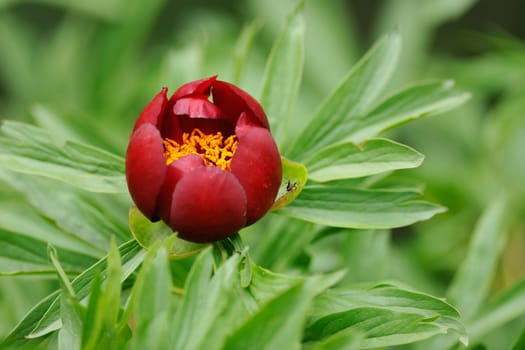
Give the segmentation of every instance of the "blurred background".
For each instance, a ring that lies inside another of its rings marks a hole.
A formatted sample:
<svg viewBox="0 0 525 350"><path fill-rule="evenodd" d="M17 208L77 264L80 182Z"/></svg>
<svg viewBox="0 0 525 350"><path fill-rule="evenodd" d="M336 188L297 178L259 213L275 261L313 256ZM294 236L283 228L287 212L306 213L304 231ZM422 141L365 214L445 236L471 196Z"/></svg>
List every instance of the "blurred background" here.
<svg viewBox="0 0 525 350"><path fill-rule="evenodd" d="M525 2L521 0L484 1L468 0L305 0L306 27L305 68L295 120L300 126L311 114L311 110L322 101L363 53L383 34L394 29L401 33L403 40L402 56L389 92L411 81L430 78L454 79L459 87L472 93L472 99L456 111L401 126L388 136L413 147L427 156L421 168L395 173L396 177L425 184L424 197L448 207L448 212L425 222L359 243L377 256L368 275L353 276L355 282L376 278L395 279L439 296L445 295L467 253L467 247L482 219L499 210L496 268L485 276L490 282L489 298L513 287L525 278L525 24ZM0 118L29 121L49 130L59 137L77 140L123 155L132 124L144 105L165 85L172 91L184 82L216 74L257 96L266 58L286 16L297 4L291 0L250 0L246 1L162 0L0 0ZM37 300L57 286L52 280L4 276L0 280L0 337L4 335ZM490 349L504 349L525 326L525 316L520 316L499 328L480 336ZM324 240L308 250L317 250L317 261L329 255L336 265L351 260L350 253L335 252L333 241ZM0 181L0 198L2 209L17 206L22 195ZM0 228L9 218L8 210L0 214ZM329 263L312 261L320 272Z"/></svg>

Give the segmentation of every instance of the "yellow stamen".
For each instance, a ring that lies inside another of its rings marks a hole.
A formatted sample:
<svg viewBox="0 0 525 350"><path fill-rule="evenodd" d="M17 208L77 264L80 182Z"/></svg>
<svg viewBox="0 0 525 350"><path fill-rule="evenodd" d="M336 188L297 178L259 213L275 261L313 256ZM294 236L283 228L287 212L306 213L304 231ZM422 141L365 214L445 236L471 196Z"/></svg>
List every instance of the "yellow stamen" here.
<svg viewBox="0 0 525 350"><path fill-rule="evenodd" d="M231 135L224 140L222 133L218 132L210 135L204 134L201 130L196 128L190 133L182 133L182 144L168 138L163 140L164 146L164 155L166 159L166 165L170 165L173 162L189 154L195 154L200 156L207 165L219 167L230 172L232 159L237 147L238 142L235 135Z"/></svg>

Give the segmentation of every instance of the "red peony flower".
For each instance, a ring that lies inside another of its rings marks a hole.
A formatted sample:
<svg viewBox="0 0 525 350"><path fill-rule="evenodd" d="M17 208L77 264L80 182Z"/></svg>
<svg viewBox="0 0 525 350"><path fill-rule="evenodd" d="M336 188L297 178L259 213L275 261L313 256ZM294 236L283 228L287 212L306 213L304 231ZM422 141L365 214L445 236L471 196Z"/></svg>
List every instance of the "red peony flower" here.
<svg viewBox="0 0 525 350"><path fill-rule="evenodd" d="M153 222L161 219L184 239L195 242L209 242L223 239L235 233L240 229L257 221L269 210L276 196L281 180L282 172L280 156L276 145L270 133L267 117L258 102L248 94L232 84L218 80L214 77L195 81L181 86L168 100L166 87L148 104L135 123L126 154L126 174L129 191L139 210Z"/></svg>

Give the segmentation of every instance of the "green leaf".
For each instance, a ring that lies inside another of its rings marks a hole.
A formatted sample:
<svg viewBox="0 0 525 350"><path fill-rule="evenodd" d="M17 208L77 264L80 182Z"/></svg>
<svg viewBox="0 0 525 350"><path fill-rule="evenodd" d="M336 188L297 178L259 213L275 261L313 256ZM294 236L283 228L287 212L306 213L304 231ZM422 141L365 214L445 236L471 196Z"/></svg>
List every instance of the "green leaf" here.
<svg viewBox="0 0 525 350"><path fill-rule="evenodd" d="M525 280L524 278L500 295L494 300L489 303L478 312L473 320L469 323L467 327L469 335L473 342L478 340L491 331L506 324L508 322L525 314Z"/></svg>
<svg viewBox="0 0 525 350"><path fill-rule="evenodd" d="M172 334L173 348L188 349L219 349L221 341L220 335L225 333L225 328L231 328L243 318L245 312L235 299L240 298L237 294L240 284L238 269L240 257L237 253L220 266L210 279L213 265L212 250L208 249L199 255L192 268L185 285L185 295L176 312L171 329L176 330ZM232 314L237 314L236 318L232 318Z"/></svg>
<svg viewBox="0 0 525 350"><path fill-rule="evenodd" d="M349 270L349 272L340 284L345 285L352 283L373 282L386 278L390 269L392 257L390 253L390 247L392 238L389 230L360 230L338 229L329 228L320 232L313 243L307 247L310 257L311 255L310 267L316 271L325 271L343 266ZM327 254L334 260L335 266L327 265L326 258ZM334 252L333 246L338 246L338 250Z"/></svg>
<svg viewBox="0 0 525 350"><path fill-rule="evenodd" d="M331 274L317 275L306 277L292 276L273 272L257 265L252 265L253 276L252 281L249 287L249 293L258 303L262 304L274 298L299 283L305 282L305 286L311 290L312 296L320 293L337 283L342 279L346 271L337 271Z"/></svg>
<svg viewBox="0 0 525 350"><path fill-rule="evenodd" d="M394 32L380 39L352 69L341 85L328 97L319 110L301 133L291 149L285 154L292 159L303 159L316 151L321 149L342 139L344 134L339 131L344 124L364 114L373 103L388 81L395 67L400 50L400 37Z"/></svg>
<svg viewBox="0 0 525 350"><path fill-rule="evenodd" d="M99 273L95 273L93 279L89 300L85 314L82 332L82 350L91 350L96 348L100 335L103 330L103 322L102 318L104 314L100 309L102 294L102 277Z"/></svg>
<svg viewBox="0 0 525 350"><path fill-rule="evenodd" d="M343 140L357 142L361 142L379 134L380 132L406 122L420 118L428 115L447 111L460 105L470 98L470 94L453 89L454 85L454 81L426 81L414 84L391 96L382 102L372 110L349 123L343 125L337 129L337 133Z"/></svg>
<svg viewBox="0 0 525 350"><path fill-rule="evenodd" d="M133 337L131 341L131 349L165 349L169 343L167 339L170 331L169 325L169 321L172 311L172 297L170 293L172 285L168 262L168 253L165 247L160 247L158 242L148 253L133 288L132 293L131 301L128 306L133 314L134 322L136 326Z"/></svg>
<svg viewBox="0 0 525 350"><path fill-rule="evenodd" d="M410 147L385 139L372 139L361 145L349 142L329 146L324 148L304 161L304 163L308 170L308 177L313 180L320 182L360 177L367 176L394 170L418 167L423 160L424 156Z"/></svg>
<svg viewBox="0 0 525 350"><path fill-rule="evenodd" d="M21 199L16 197L2 200L2 210L0 210L0 229L5 231L12 232L39 240L49 242L55 246L95 257L100 257L104 252L85 241L79 239L75 236L56 227L52 221L40 215L30 206Z"/></svg>
<svg viewBox="0 0 525 350"><path fill-rule="evenodd" d="M148 249L156 243L154 242L162 242L167 238L175 235L171 228L166 225L163 221L152 222L146 217L135 207L131 207L129 213L129 222L131 231L136 240L143 248ZM183 258L197 254L210 244L204 244L194 243L175 237L172 241L172 245L169 249L169 254L171 258Z"/></svg>
<svg viewBox="0 0 525 350"><path fill-rule="evenodd" d="M274 203L271 210L276 210L284 207L295 200L295 199L301 192L307 180L307 171L303 164L291 161L283 157L281 157L283 173L281 185Z"/></svg>
<svg viewBox="0 0 525 350"><path fill-rule="evenodd" d="M43 216L53 222L64 231L63 235L74 237L85 246L82 251L90 252L94 251L97 258L105 254L111 237L116 236L121 242L130 238L127 222L121 217L126 214L129 201L128 197L94 193L89 193L50 179L28 175L14 173L10 171L0 171L0 176L12 187L24 195L27 201ZM34 229L22 233L33 236ZM50 193L53 193L53 200L50 200Z"/></svg>
<svg viewBox="0 0 525 350"><path fill-rule="evenodd" d="M522 329L521 333L514 343L511 350L521 350L525 348L525 328Z"/></svg>
<svg viewBox="0 0 525 350"><path fill-rule="evenodd" d="M313 350L356 350L361 349L361 343L365 336L363 333L356 329L347 329L349 330L344 330L327 337L320 341L316 342L311 346L306 349Z"/></svg>
<svg viewBox="0 0 525 350"><path fill-rule="evenodd" d="M111 349L117 349L120 341L127 340L122 335L123 329L119 328L120 321L119 317L121 313L121 284L123 280L122 276L123 272L118 248L112 239L108 254L107 261L106 276L104 280L100 273L96 273L94 276L89 299L88 307L85 313L82 336L82 350Z"/></svg>
<svg viewBox="0 0 525 350"><path fill-rule="evenodd" d="M266 215L258 225L255 225L243 230L243 237L250 247L250 255L258 264L267 268L273 271L283 272L292 267L293 263L304 250L316 234L315 225L301 220L296 220L280 215ZM267 227L272 227L272 230L267 230Z"/></svg>
<svg viewBox="0 0 525 350"><path fill-rule="evenodd" d="M94 192L117 193L128 193L124 175L124 159L118 156L97 148L69 141L64 144L56 144L49 133L39 128L23 123L11 121L5 121L1 129L5 136L0 138L0 166L14 171L47 177L62 181L79 188Z"/></svg>
<svg viewBox="0 0 525 350"><path fill-rule="evenodd" d="M305 332L305 340L310 341L323 339L344 330L355 329L366 333L366 339L362 341L361 348L369 348L384 347L405 344L425 339L438 334L442 334L452 331L456 332L460 340L466 345L467 339L465 329L460 321L458 312L450 305L438 298L425 294L400 288L386 284L370 288L355 288L328 290L316 298L311 313L311 318Z"/></svg>
<svg viewBox="0 0 525 350"><path fill-rule="evenodd" d="M0 275L11 274L23 274L48 273L52 270L52 266L49 262L48 256L46 252L48 244L47 242L13 232L0 229L0 256L4 259L8 259L13 262L28 263L30 264L17 266L25 266L21 269L11 269L2 264L0 270ZM96 262L96 259L88 255L62 248L55 248L62 261L62 264L68 272L80 272L92 264Z"/></svg>
<svg viewBox="0 0 525 350"><path fill-rule="evenodd" d="M16 15L5 10L2 14L2 21L0 21L0 51L4 53L0 58L3 79L2 80L5 87L15 96L31 95L35 92L34 88L30 83L33 78L31 72L27 67L32 67L31 59L36 43L36 38L32 35L23 21L17 19Z"/></svg>
<svg viewBox="0 0 525 350"><path fill-rule="evenodd" d="M235 46L233 56L233 71L231 83L239 85L241 81L241 77L244 70L246 64L249 58L249 52L254 43L254 39L261 28L261 23L257 21L253 21L253 22L245 26L244 27Z"/></svg>
<svg viewBox="0 0 525 350"><path fill-rule="evenodd" d="M448 291L448 297L451 302L458 307L464 317L468 319L474 315L485 299L489 290L504 244L506 236L504 219L506 214L506 205L502 200L498 200L491 203L480 218L472 237L466 257L456 273Z"/></svg>
<svg viewBox="0 0 525 350"><path fill-rule="evenodd" d="M368 229L379 229L399 227L409 225L415 222L428 219L433 216L444 211L443 207L415 199L420 193L412 192L381 190L369 190L331 186L306 186L298 198L285 208L281 209L279 213L296 218L320 224L337 227Z"/></svg>
<svg viewBox="0 0 525 350"><path fill-rule="evenodd" d="M58 290L45 298L29 311L16 327L9 334L1 345L6 345L18 342L22 342L28 339L41 337L60 328L61 324L59 316L59 307L60 294ZM119 248L119 252L122 260L123 268L123 280L127 278L141 263L144 256L144 252L140 246L133 240L122 244ZM86 270L72 281L72 285L78 299L81 300L89 294L94 276L101 271L105 271L106 258L103 258Z"/></svg>
<svg viewBox="0 0 525 350"><path fill-rule="evenodd" d="M102 306L100 308L104 317L105 324L107 329L111 330L117 322L120 310L121 284L124 280L123 275L123 269L118 248L114 240L112 240L107 258L106 276L104 288L104 293L101 302Z"/></svg>
<svg viewBox="0 0 525 350"><path fill-rule="evenodd" d="M267 62L263 79L261 96L260 101L266 112L269 117L273 134L278 144L282 146L286 135L284 132L288 128L299 89L304 65L304 36L305 26L303 16L303 2L300 2L296 9L288 16L286 24L280 36L276 41L273 47Z"/></svg>
<svg viewBox="0 0 525 350"><path fill-rule="evenodd" d="M64 326L60 330L58 336L58 348L64 350L80 350L81 346L81 339L82 321L79 312L82 308L78 301L73 287L58 260L57 252L50 244L48 247L49 256L57 272L59 282L61 287L60 306L60 318Z"/></svg>
<svg viewBox="0 0 525 350"><path fill-rule="evenodd" d="M299 348L303 322L311 300L311 295L301 282L289 289L263 306L260 310L232 334L228 337L223 348L232 350L239 349L246 349L256 343L258 349L265 349L269 350L276 349L295 349Z"/></svg>
<svg viewBox="0 0 525 350"><path fill-rule="evenodd" d="M312 297L329 287L341 279L342 274L338 273L309 279L277 274L252 264L250 283L245 287L243 277L246 262L246 257L236 253L213 271L213 257L211 249L206 249L196 258L185 284L184 295L178 306L172 323L169 343L171 347L189 350L194 349L206 349L211 350L229 348L226 343L230 341L236 344L242 340L243 328L253 336L263 319L276 310L268 304L274 302L282 305L276 298L286 299L287 311L274 316L284 323L288 316L294 318L294 312L304 315L304 305L309 304ZM302 321L286 325L286 333L297 342L297 327L301 327ZM279 343L284 335L277 331L275 339ZM302 286L300 290L290 291L296 286ZM228 340L229 335L234 336L235 340ZM287 292L296 298L290 296L286 297ZM297 305L299 310L293 310ZM269 343L274 340L266 339Z"/></svg>

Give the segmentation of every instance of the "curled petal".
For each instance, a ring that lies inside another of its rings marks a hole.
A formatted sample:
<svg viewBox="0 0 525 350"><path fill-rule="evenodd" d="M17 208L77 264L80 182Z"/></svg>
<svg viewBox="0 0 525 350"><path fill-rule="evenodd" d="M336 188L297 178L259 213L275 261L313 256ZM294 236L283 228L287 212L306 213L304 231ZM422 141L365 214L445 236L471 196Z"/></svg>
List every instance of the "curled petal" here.
<svg viewBox="0 0 525 350"><path fill-rule="evenodd" d="M152 124L157 127L159 127L161 121L158 119L163 115L167 102L167 88L164 87L149 103L142 112L134 125L133 132L139 128L142 124L148 123Z"/></svg>
<svg viewBox="0 0 525 350"><path fill-rule="evenodd" d="M170 101L175 101L183 97L191 95L201 95L207 97L210 95L210 91L211 87L216 80L218 75L214 75L214 76L207 78L194 81L188 83L183 85L178 89L174 93L170 98Z"/></svg>
<svg viewBox="0 0 525 350"><path fill-rule="evenodd" d="M169 225L178 232L181 238L195 242L209 242L224 239L241 229L246 224L246 195L239 181L230 173L214 167L207 166L198 168L188 173L177 183L173 195L171 212Z"/></svg>
<svg viewBox="0 0 525 350"><path fill-rule="evenodd" d="M251 130L252 130L253 127L257 127L259 125L255 125L245 112L242 112L240 116L235 127L235 134L239 137L243 136L244 135Z"/></svg>
<svg viewBox="0 0 525 350"><path fill-rule="evenodd" d="M266 129L258 127L253 127L242 135L238 135L239 141L238 146L231 165L232 172L237 178L245 190L247 198L247 225L256 221L264 215L269 209L273 203L277 194L281 182L282 174L282 168L280 156L276 145L269 131Z"/></svg>
<svg viewBox="0 0 525 350"><path fill-rule="evenodd" d="M159 195L159 209L160 217L166 222L170 222L171 209L173 194L176 185L181 178L187 173L199 167L205 166L204 160L199 156L194 154L190 154L179 159L168 166L165 180Z"/></svg>
<svg viewBox="0 0 525 350"><path fill-rule="evenodd" d="M217 119L221 117L221 110L215 105L206 99L195 97L186 97L178 100L175 103L172 110L174 114L178 116L182 115L186 115L192 118Z"/></svg>
<svg viewBox="0 0 525 350"><path fill-rule="evenodd" d="M245 112L252 122L259 126L269 129L269 124L266 115L258 102L247 93L232 84L222 81L217 80L213 85L213 91L212 91L214 103L223 111L223 118L230 120L235 125L242 112Z"/></svg>
<svg viewBox="0 0 525 350"><path fill-rule="evenodd" d="M163 143L159 131L151 123L145 123L136 130L132 135L126 153L126 175L129 191L135 203L141 212L151 220L157 220L158 218L156 211L157 207L157 200L166 175L165 159L163 155Z"/></svg>

